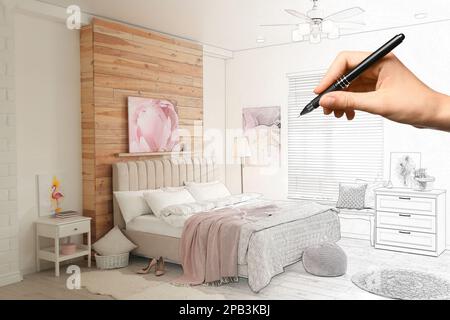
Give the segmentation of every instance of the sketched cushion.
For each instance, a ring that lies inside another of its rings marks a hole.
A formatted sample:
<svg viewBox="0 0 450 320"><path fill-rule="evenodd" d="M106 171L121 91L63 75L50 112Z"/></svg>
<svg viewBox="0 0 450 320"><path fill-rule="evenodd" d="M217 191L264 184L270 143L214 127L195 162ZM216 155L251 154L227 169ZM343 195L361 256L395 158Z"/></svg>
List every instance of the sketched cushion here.
<svg viewBox="0 0 450 320"><path fill-rule="evenodd" d="M337 245L333 243L324 243L319 245L313 246L306 249L303 254L303 265L306 271L311 274L322 277L338 277L344 275L347 270L347 257L344 251Z"/></svg>
<svg viewBox="0 0 450 320"><path fill-rule="evenodd" d="M376 181L378 180L373 181L369 181L361 179L356 179L355 183L362 184L367 184L367 188L365 194L365 203L364 207L374 209L375 207L375 190L379 188L386 187L387 183L388 182L382 181Z"/></svg>
<svg viewBox="0 0 450 320"><path fill-rule="evenodd" d="M338 201L336 205L337 208L356 209L363 209L365 205L365 195L367 187L367 184L343 184L341 183L339 187L339 197Z"/></svg>
<svg viewBox="0 0 450 320"><path fill-rule="evenodd" d="M125 236L117 226L116 226L103 237L92 245L93 249L99 254L104 256L117 255L125 253L128 253L137 248L138 247L127 238Z"/></svg>

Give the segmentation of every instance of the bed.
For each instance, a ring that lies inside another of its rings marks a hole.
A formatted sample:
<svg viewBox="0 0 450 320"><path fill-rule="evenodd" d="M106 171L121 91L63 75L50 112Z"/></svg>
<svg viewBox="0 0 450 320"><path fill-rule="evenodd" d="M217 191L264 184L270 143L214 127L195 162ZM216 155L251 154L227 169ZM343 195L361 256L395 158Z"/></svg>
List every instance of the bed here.
<svg viewBox="0 0 450 320"><path fill-rule="evenodd" d="M260 225L258 229L247 229L242 231L241 238L246 238L246 242L239 243L240 258L238 268L240 277L248 278L250 287L254 292L258 292L270 283L272 277L283 272L285 267L300 260L304 249L312 245L327 241L334 242L340 240L340 228L338 216L332 208L325 208L317 209L318 204L310 202L288 202L284 201L281 206L298 208L305 211L318 212L298 219L283 220L270 226ZM113 191L134 191L182 186L187 182L209 182L218 180L218 167L212 159L200 158L188 159L167 159L117 163L113 165ZM183 228L177 228L172 226L152 215L141 216L125 225L119 206L114 198L114 225L120 227L130 240L139 247L133 251L134 255L151 258L162 256L168 261L180 264L179 253L180 241Z"/></svg>

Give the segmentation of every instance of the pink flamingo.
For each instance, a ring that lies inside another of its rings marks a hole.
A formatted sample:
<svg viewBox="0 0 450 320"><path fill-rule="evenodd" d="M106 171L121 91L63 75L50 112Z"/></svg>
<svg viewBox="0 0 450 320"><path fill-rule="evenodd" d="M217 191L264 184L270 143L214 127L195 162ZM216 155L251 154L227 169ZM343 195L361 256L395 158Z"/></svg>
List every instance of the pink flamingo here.
<svg viewBox="0 0 450 320"><path fill-rule="evenodd" d="M53 185L51 189L52 193L51 194L52 199L56 201L56 212L59 212L60 208L59 207L59 200L65 196L61 193L62 192L57 191L57 186L55 185Z"/></svg>

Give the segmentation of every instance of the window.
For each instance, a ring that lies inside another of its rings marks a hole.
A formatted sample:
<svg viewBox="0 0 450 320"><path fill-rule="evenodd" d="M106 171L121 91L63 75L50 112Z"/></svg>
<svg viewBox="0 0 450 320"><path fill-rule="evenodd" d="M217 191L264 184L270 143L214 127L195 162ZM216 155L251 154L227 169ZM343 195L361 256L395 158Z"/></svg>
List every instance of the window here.
<svg viewBox="0 0 450 320"><path fill-rule="evenodd" d="M384 160L383 121L381 117L365 113L358 112L354 120L337 119L333 116L324 116L322 110L317 110L305 116L298 118L301 109L315 96L313 90L323 76L323 71L289 74L288 131L288 197L294 199L328 200L333 201L337 200L339 188L339 183L353 183L356 179L373 180L382 177Z"/></svg>

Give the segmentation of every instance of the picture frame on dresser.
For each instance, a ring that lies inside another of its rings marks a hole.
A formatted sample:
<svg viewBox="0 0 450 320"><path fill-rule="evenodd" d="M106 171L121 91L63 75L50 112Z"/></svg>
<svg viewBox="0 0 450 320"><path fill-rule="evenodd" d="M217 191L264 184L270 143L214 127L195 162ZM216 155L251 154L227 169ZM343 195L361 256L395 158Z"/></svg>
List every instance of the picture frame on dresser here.
<svg viewBox="0 0 450 320"><path fill-rule="evenodd" d="M437 257L441 255L446 249L446 190L432 190L424 192L405 188L380 188L375 190L375 225L376 229L375 234L375 248Z"/></svg>
<svg viewBox="0 0 450 320"><path fill-rule="evenodd" d="M414 183L413 176L414 178L414 170L420 168L422 160L422 156L420 152L390 152L390 171L389 180L393 187L408 188L412 188Z"/></svg>

